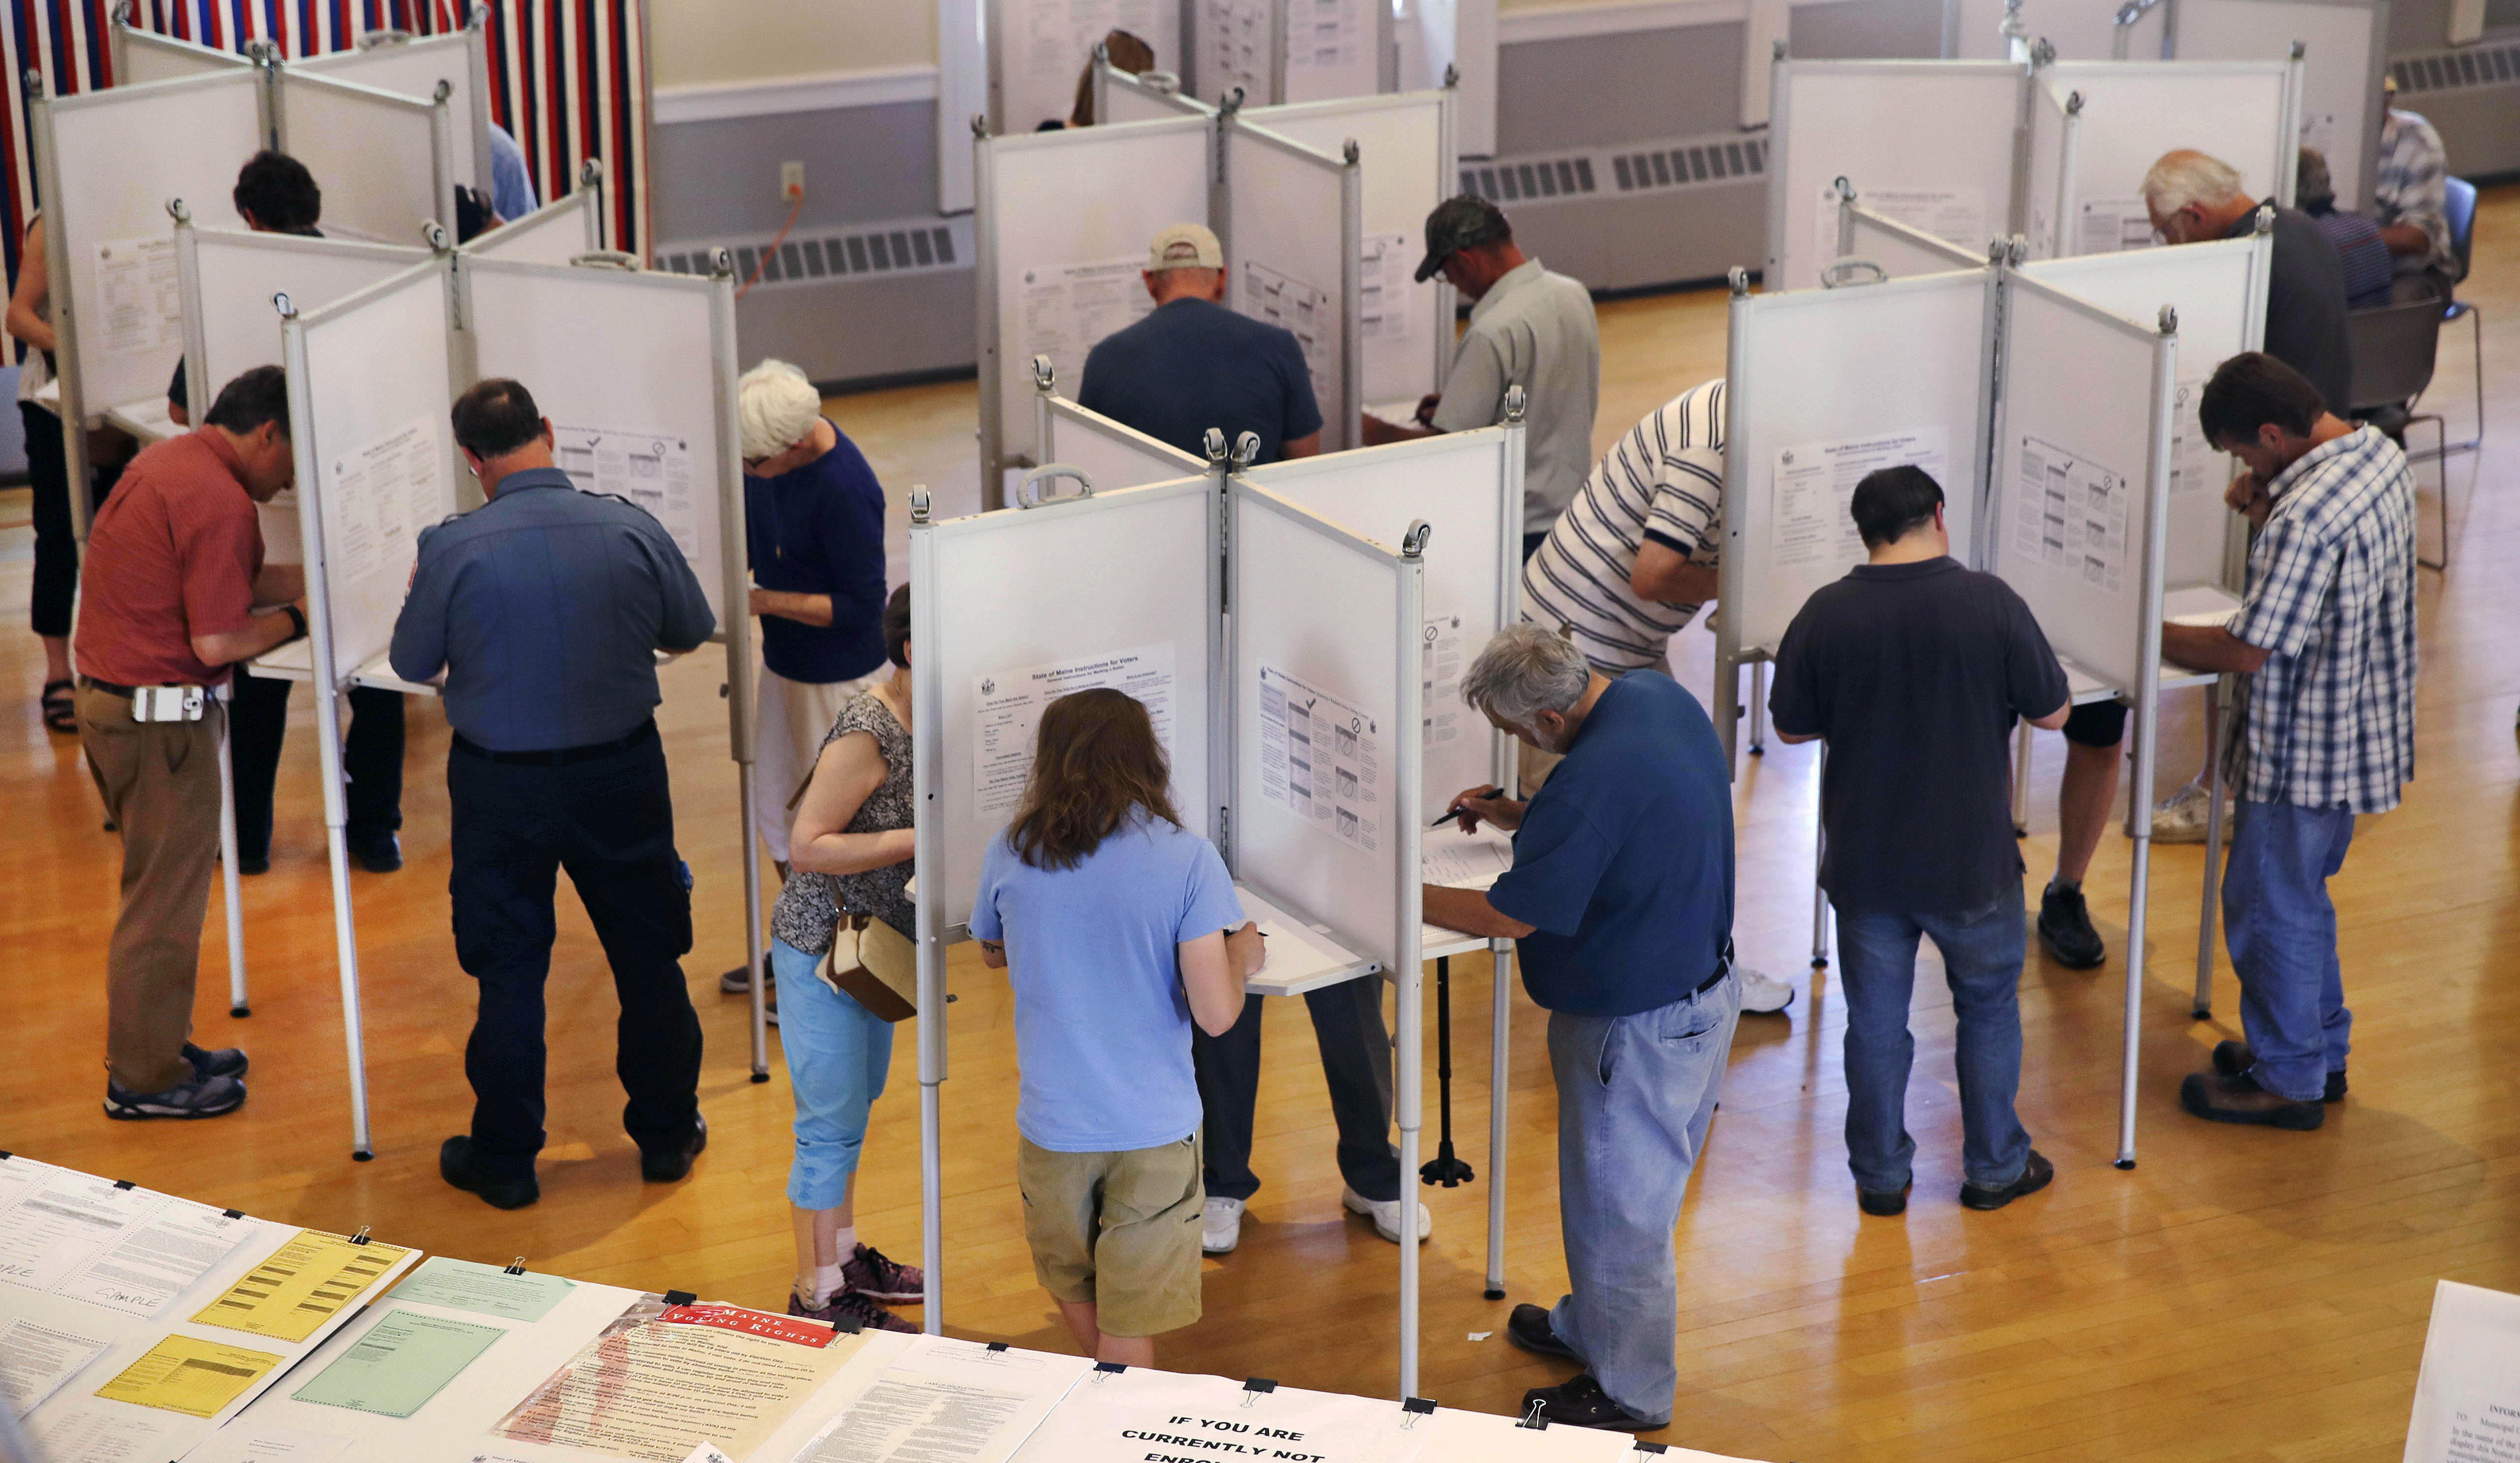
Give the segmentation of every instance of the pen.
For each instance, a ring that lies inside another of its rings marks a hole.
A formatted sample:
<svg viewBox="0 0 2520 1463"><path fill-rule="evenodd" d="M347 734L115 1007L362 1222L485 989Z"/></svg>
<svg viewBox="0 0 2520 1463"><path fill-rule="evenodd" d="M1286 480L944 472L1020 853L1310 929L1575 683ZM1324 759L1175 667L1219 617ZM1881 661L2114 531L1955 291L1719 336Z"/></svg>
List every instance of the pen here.
<svg viewBox="0 0 2520 1463"><path fill-rule="evenodd" d="M1430 824L1430 828L1438 827L1462 816L1462 811L1457 804L1449 809ZM1465 795L1483 798L1495 797L1504 790L1500 787L1487 787L1475 793Z"/></svg>

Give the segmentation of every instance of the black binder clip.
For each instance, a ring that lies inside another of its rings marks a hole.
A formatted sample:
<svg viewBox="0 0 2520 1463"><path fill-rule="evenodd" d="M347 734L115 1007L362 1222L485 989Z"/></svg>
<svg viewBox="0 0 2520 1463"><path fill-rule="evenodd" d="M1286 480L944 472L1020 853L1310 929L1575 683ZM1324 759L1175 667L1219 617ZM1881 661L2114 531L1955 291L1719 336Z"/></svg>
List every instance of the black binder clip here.
<svg viewBox="0 0 2520 1463"><path fill-rule="evenodd" d="M1516 1425L1520 1428L1534 1430L1546 1430L1550 1424L1541 1415L1543 1403L1533 1402L1525 1415Z"/></svg>
<svg viewBox="0 0 2520 1463"><path fill-rule="evenodd" d="M131 1179L115 1180L112 1186L118 1191L129 1191L135 1188L136 1184Z"/></svg>
<svg viewBox="0 0 2520 1463"><path fill-rule="evenodd" d="M1404 1418L1400 1426L1403 1431L1413 1430L1420 1418L1432 1414L1436 1409L1436 1403L1431 1399L1420 1397L1408 1397L1403 1400Z"/></svg>
<svg viewBox="0 0 2520 1463"><path fill-rule="evenodd" d="M698 1297L694 1292L677 1290L666 1292L662 1298L664 1305L669 1308L689 1306L697 1303Z"/></svg>
<svg viewBox="0 0 2520 1463"><path fill-rule="evenodd" d="M1275 1380L1255 1377L1246 1379L1243 1385L1243 1396L1239 1405L1244 1408L1250 1408L1258 1396L1274 1393L1278 1385Z"/></svg>
<svg viewBox="0 0 2520 1463"><path fill-rule="evenodd" d="M985 1350L989 1352L1004 1352L1010 1350L1009 1344L1002 1342L992 1342L987 1344Z"/></svg>
<svg viewBox="0 0 2520 1463"><path fill-rule="evenodd" d="M832 1322L836 1334L858 1334L862 1329L862 1324L856 1316L842 1314Z"/></svg>
<svg viewBox="0 0 2520 1463"><path fill-rule="evenodd" d="M1634 1443L1636 1450L1651 1454L1659 1455L1668 1451L1668 1444L1646 1441L1640 1440Z"/></svg>
<svg viewBox="0 0 2520 1463"><path fill-rule="evenodd" d="M348 1237L347 1243L356 1246L365 1246L371 1243L370 1236L371 1226L362 1225L354 1234Z"/></svg>
<svg viewBox="0 0 2520 1463"><path fill-rule="evenodd" d="M1109 1377L1123 1372L1128 1369L1126 1364L1106 1361L1096 1361L1094 1369L1096 1374L1093 1379L1094 1383L1099 1385L1106 1381Z"/></svg>
<svg viewBox="0 0 2520 1463"><path fill-rule="evenodd" d="M0 1162L4 1162L14 1157L13 1153L7 1150L0 1150Z"/></svg>
<svg viewBox="0 0 2520 1463"><path fill-rule="evenodd" d="M231 1220L238 1220L246 1218L243 1212L235 1209L230 1209L222 1212L222 1217Z"/></svg>
<svg viewBox="0 0 2520 1463"><path fill-rule="evenodd" d="M503 1273L514 1276L520 1276L526 1274L526 1265L525 1257L520 1256L515 1258L511 1264L503 1269Z"/></svg>

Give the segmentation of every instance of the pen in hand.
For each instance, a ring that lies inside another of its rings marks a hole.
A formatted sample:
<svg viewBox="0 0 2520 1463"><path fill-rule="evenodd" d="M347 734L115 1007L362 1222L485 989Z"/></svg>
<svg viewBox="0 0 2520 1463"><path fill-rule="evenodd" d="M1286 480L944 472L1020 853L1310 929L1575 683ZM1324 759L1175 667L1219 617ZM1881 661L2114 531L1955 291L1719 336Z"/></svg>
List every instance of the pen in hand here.
<svg viewBox="0 0 2520 1463"><path fill-rule="evenodd" d="M1430 824L1430 828L1440 828L1446 823L1457 820L1464 814L1458 801ZM1482 798L1492 798L1502 794L1502 787L1488 787L1467 795Z"/></svg>

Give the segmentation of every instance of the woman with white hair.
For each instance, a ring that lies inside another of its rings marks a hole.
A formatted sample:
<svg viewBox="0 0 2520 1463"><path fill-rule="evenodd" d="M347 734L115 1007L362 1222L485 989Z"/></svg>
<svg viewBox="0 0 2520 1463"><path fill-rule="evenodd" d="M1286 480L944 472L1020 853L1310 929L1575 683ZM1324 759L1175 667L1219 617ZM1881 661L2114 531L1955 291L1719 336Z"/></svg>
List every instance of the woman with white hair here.
<svg viewBox="0 0 2520 1463"><path fill-rule="evenodd" d="M797 367L775 359L761 362L740 378L739 416L746 498L746 532L752 578L750 612L760 617L762 661L754 732L756 823L785 882L789 872L789 806L813 771L818 750L843 708L887 663L882 622L886 594L883 493L863 454L822 412L821 394ZM749 968L740 967L721 978L721 990L737 994L748 990Z"/></svg>

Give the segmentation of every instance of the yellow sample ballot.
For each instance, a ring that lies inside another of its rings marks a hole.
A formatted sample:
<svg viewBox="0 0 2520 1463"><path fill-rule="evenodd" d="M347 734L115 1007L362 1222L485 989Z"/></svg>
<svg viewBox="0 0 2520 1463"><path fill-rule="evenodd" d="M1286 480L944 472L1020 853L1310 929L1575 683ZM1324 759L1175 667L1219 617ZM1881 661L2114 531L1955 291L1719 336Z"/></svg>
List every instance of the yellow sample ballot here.
<svg viewBox="0 0 2520 1463"><path fill-rule="evenodd" d="M192 1318L196 1323L251 1333L289 1342L302 1342L370 1288L407 1253L403 1248L378 1243L355 1244L343 1237L302 1229Z"/></svg>
<svg viewBox="0 0 2520 1463"><path fill-rule="evenodd" d="M167 1337L98 1391L96 1396L205 1418L216 1415L279 1363L280 1356L176 1334Z"/></svg>

